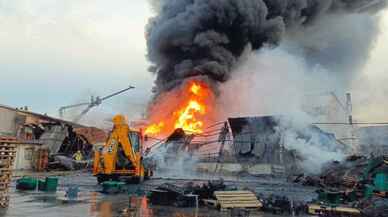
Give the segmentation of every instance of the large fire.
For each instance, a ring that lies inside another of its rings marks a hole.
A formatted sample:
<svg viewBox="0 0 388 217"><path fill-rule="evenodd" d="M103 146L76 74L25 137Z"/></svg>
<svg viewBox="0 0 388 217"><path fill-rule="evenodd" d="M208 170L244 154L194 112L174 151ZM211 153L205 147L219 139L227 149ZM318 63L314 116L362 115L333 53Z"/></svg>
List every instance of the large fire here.
<svg viewBox="0 0 388 217"><path fill-rule="evenodd" d="M152 135L169 134L174 130L180 128L184 130L188 134L198 134L203 132L205 125L211 115L213 103L214 95L210 87L204 81L189 81L181 89L175 90L171 93L160 97L151 110L150 119L153 123L147 126L144 132L147 135Z"/></svg>

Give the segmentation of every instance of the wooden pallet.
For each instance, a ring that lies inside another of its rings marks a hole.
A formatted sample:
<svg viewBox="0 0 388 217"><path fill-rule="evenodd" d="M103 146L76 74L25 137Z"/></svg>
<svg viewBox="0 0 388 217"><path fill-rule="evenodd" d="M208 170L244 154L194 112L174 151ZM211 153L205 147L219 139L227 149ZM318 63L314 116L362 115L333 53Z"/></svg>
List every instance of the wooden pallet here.
<svg viewBox="0 0 388 217"><path fill-rule="evenodd" d="M226 210L236 208L256 209L260 209L263 206L261 202L259 201L254 193L250 191L216 191L214 194L217 200L218 205L221 210Z"/></svg>
<svg viewBox="0 0 388 217"><path fill-rule="evenodd" d="M318 204L312 204L308 205L308 213L314 215L316 215L322 213L329 213L347 216L361 216L361 213L359 209L348 207L338 207L332 208L334 207L328 207L322 206Z"/></svg>
<svg viewBox="0 0 388 217"><path fill-rule="evenodd" d="M13 163L16 157L16 147L12 142L7 140L8 141L1 140L0 143L0 208L4 208L8 207L9 203L9 186L11 181L12 175L12 169Z"/></svg>

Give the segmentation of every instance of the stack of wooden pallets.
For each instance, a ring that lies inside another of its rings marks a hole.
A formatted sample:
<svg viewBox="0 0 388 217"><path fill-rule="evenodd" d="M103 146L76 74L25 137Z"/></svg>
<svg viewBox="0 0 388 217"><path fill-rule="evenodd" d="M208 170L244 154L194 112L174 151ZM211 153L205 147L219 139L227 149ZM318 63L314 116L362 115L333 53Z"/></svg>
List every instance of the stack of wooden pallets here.
<svg viewBox="0 0 388 217"><path fill-rule="evenodd" d="M259 201L254 193L250 191L216 191L214 194L216 198L217 205L222 211L230 209L240 208L251 209L259 209L263 206L261 202Z"/></svg>
<svg viewBox="0 0 388 217"><path fill-rule="evenodd" d="M16 155L16 149L15 145L12 140L5 140L0 138L0 208L4 208L8 207L9 201L9 196L8 192L10 181L11 183L12 172L12 168Z"/></svg>

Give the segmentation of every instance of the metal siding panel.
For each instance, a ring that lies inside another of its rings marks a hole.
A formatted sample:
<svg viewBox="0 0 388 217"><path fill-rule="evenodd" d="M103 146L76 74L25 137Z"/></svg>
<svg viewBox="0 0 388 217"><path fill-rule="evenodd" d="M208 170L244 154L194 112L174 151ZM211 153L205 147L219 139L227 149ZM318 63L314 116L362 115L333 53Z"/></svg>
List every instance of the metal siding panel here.
<svg viewBox="0 0 388 217"><path fill-rule="evenodd" d="M0 107L0 134L6 135L10 135L15 136L16 134L16 123L15 125L16 112L12 110Z"/></svg>

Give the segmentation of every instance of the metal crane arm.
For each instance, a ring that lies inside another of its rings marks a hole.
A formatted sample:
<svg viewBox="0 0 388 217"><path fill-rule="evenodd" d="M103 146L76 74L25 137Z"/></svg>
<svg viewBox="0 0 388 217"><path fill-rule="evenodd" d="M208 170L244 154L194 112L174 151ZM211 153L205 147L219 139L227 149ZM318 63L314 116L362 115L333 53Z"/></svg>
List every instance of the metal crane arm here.
<svg viewBox="0 0 388 217"><path fill-rule="evenodd" d="M98 106L104 101L108 99L118 95L127 91L131 89L133 89L136 87L130 86L127 88L122 90L106 96L101 98L102 97L95 97L97 98L92 97L90 102L86 103L80 103L72 105L60 107L59 112L60 117L61 117L62 119L64 110L71 108L73 108L83 106L87 106L77 117L72 120L75 122L76 122L80 121L82 117L86 114L94 107Z"/></svg>
<svg viewBox="0 0 388 217"><path fill-rule="evenodd" d="M133 89L136 87L130 86L129 87L125 89L109 95L102 98L101 97L101 101L102 101L106 100L114 96L118 95L131 89Z"/></svg>

